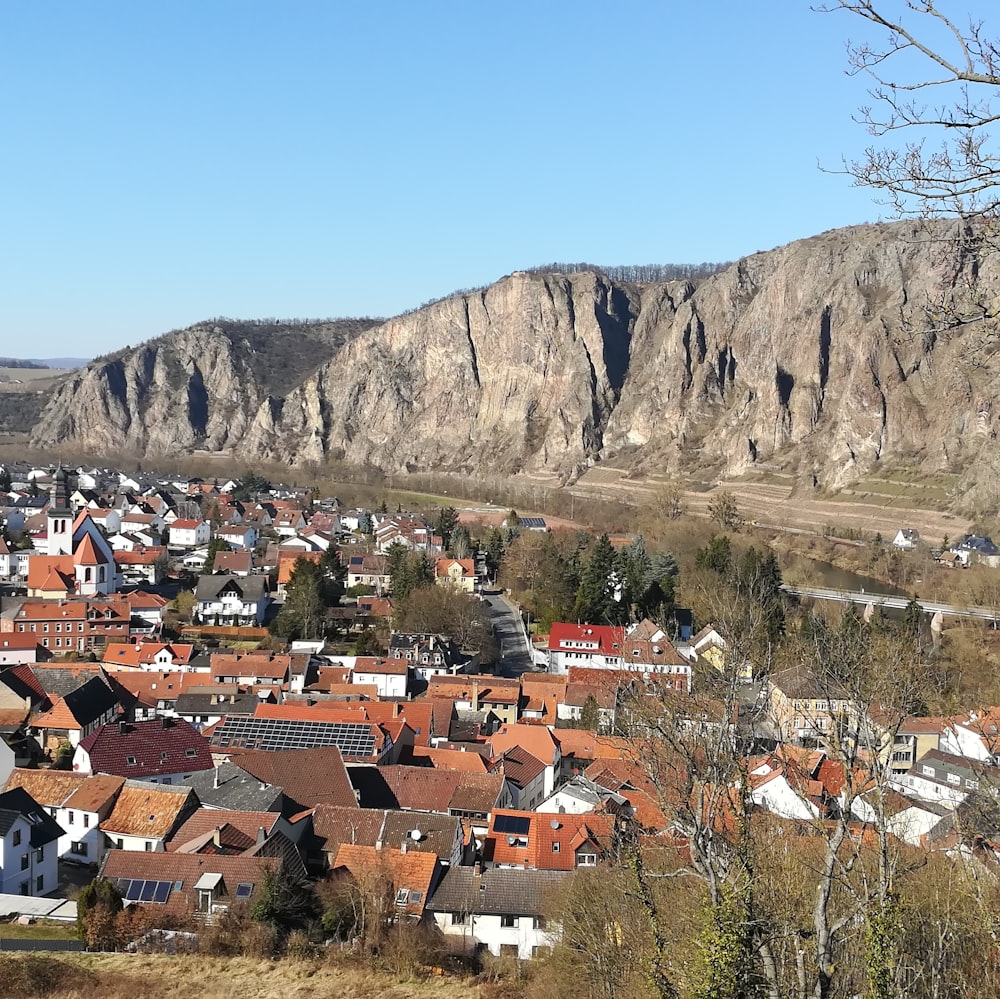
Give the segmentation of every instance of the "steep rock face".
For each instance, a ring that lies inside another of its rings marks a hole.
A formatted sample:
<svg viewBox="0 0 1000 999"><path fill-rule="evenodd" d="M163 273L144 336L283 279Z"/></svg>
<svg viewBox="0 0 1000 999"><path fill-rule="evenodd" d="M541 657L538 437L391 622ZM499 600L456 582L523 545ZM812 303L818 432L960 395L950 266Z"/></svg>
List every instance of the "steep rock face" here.
<svg viewBox="0 0 1000 999"><path fill-rule="evenodd" d="M624 284L593 274L513 274L481 292L453 296L410 314L317 339L251 343L223 330L202 327L169 336L77 373L47 406L33 443L69 443L89 451L127 448L159 453L192 448L238 448L239 455L295 462L339 459L393 470L435 469L489 474L545 469L569 478L590 462L613 457L638 469L733 475L760 464L775 464L832 487L842 485L884 462L966 472L969 485L1000 476L996 445L995 360L991 331L978 322L945 327L927 309L944 296L963 309L997 304L997 266L907 224L842 229L751 256L701 283Z"/></svg>
<svg viewBox="0 0 1000 999"><path fill-rule="evenodd" d="M518 273L479 293L453 297L389 322L349 345L318 373L285 399L280 415L261 413L246 444L251 451L267 456L311 460L332 456L354 463L366 462L391 470L439 468L512 472L525 467L574 468L600 450L604 429L617 401L629 367L630 337L638 303L635 293L592 274L541 276Z"/></svg>
<svg viewBox="0 0 1000 999"><path fill-rule="evenodd" d="M649 466L664 462L676 468L695 461L733 475L757 463L776 463L808 473L826 485L841 486L883 460L918 463L929 469L960 468L973 458L995 462L988 445L997 432L992 410L991 349L982 347L986 331L977 323L948 334L932 333L928 307L945 293L957 296L959 309L969 305L952 280L964 266L948 244L932 241L916 226L889 225L843 229L748 258L703 283L681 307L673 309L662 288L646 287L632 349L646 363L633 366L604 438L604 457L635 447L639 463ZM995 300L996 274L992 270L977 275L978 293Z"/></svg>

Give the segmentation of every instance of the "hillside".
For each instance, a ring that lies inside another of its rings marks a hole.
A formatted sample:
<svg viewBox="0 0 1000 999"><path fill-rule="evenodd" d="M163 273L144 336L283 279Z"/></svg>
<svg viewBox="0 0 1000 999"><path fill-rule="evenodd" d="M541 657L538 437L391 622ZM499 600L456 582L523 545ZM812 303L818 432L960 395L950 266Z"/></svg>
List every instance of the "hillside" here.
<svg viewBox="0 0 1000 999"><path fill-rule="evenodd" d="M113 954L75 954L71 955L7 955L0 958L0 996L43 996L47 999L77 999L84 996L100 996L109 999L129 999L138 995L148 999L188 999L192 996L214 999L240 996L244 999L311 999L318 996L336 996L345 999L364 999L375 994L391 999L477 999L484 991L471 980L436 977L425 981L410 975L401 980L386 972L348 964L289 958L279 961L244 958L216 958L199 955L182 956Z"/></svg>
<svg viewBox="0 0 1000 999"><path fill-rule="evenodd" d="M570 481L597 462L609 462L632 473L681 473L716 479L765 468L793 475L801 483L838 489L887 467L956 475L962 495L1000 493L994 382L997 363L991 335L977 322L948 331L927 316L928 305L948 295L964 305L996 302L998 275L994 260L979 261L908 223L840 229L745 258L702 281L622 281L600 273L517 272L480 291L458 294L383 323L326 331L201 325L94 362L62 383L38 422L32 441L36 446L69 445L88 451L125 449L155 455L177 450L238 448L242 456L299 462L337 459L396 471L429 469L480 474L543 473Z"/></svg>

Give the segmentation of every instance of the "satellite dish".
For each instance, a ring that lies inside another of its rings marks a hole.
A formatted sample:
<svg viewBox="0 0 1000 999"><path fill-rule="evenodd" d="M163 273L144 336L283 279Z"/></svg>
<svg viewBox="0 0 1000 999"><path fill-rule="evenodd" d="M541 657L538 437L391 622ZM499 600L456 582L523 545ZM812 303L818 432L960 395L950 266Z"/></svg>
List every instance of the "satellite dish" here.
<svg viewBox="0 0 1000 999"><path fill-rule="evenodd" d="M411 831L409 835L411 840L415 842L419 842L423 838L423 834L419 828L416 828Z"/></svg>
<svg viewBox="0 0 1000 999"><path fill-rule="evenodd" d="M558 819L553 819L550 824L553 830L558 830L561 825Z"/></svg>
<svg viewBox="0 0 1000 999"><path fill-rule="evenodd" d="M513 846L516 842L516 837L512 835L507 835L507 841L508 845Z"/></svg>

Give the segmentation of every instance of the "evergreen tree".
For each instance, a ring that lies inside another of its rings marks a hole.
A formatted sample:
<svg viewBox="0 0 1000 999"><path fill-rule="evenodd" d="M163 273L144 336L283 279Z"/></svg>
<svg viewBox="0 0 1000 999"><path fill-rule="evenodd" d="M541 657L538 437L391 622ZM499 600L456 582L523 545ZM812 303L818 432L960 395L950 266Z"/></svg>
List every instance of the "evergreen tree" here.
<svg viewBox="0 0 1000 999"><path fill-rule="evenodd" d="M485 546L487 567L490 574L495 577L498 572L503 560L505 545L503 534L498 528L494 527L488 533Z"/></svg>
<svg viewBox="0 0 1000 999"><path fill-rule="evenodd" d="M458 524L458 514L456 510L453 506L448 506L440 509L435 525L435 532L441 536L445 549L450 550L453 534Z"/></svg>
<svg viewBox="0 0 1000 999"><path fill-rule="evenodd" d="M615 552L608 536L605 532L592 546L581 576L574 612L577 620L599 624L620 623L623 616L627 616L627 609L614 598L617 580Z"/></svg>
<svg viewBox="0 0 1000 999"><path fill-rule="evenodd" d="M710 570L721 576L728 575L732 558L732 549L729 537L724 535L713 535L706 546L698 550L696 554L695 563L697 568Z"/></svg>
<svg viewBox="0 0 1000 999"><path fill-rule="evenodd" d="M323 578L318 564L299 557L296 562L287 585L284 605L271 627L272 633L289 641L297 639L314 639L322 636L325 630L326 606L323 597Z"/></svg>

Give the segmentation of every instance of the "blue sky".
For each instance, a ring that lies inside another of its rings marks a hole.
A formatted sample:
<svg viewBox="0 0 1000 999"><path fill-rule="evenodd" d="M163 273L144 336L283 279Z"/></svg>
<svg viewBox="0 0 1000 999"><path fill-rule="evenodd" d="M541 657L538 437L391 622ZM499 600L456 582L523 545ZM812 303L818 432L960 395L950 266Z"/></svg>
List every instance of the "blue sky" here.
<svg viewBox="0 0 1000 999"><path fill-rule="evenodd" d="M557 260L614 264L732 259L828 229L879 218L883 210L845 177L821 172L862 151L868 138L850 116L864 100L864 82L845 76L844 42L860 28L845 15L817 15L804 0L557 2L259 2L255 0L140 2L9 2L0 5L0 110L4 139L0 178L4 192L0 353L22 356L92 355L215 315L272 316L389 315L462 287L486 284L517 268Z"/></svg>

